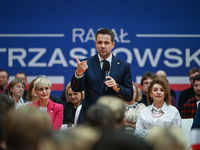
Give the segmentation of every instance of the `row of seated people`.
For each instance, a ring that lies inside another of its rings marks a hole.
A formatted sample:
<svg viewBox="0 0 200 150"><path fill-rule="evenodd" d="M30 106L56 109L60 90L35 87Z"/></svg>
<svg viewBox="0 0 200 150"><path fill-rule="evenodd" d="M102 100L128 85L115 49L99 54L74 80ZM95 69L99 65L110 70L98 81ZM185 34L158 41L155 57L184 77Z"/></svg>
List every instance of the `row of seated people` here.
<svg viewBox="0 0 200 150"><path fill-rule="evenodd" d="M163 115L155 119L160 120L156 123L161 127L154 127L153 123L151 128L145 128L148 130L148 134L144 138L140 138L135 135L130 135L123 132L123 125L126 119L125 110L125 105L122 99L112 96L103 96L98 99L97 104L92 105L86 112L84 124L79 125L66 131L52 132L52 123L49 117L44 112L40 111L34 107L29 106L23 107L19 107L18 109L14 109L14 105L13 101L4 95L0 95L0 108L7 108L7 112L3 114L4 119L0 120L2 126L0 143L3 148L9 150L23 150L27 149L32 150L62 150L66 149L73 150L95 150L106 149L104 150L113 149L126 149L157 150L161 149L165 150L170 149L177 149L186 150L187 148L185 137L181 129L177 127L173 120L174 125L165 124L166 128L160 123L166 120L168 113L173 114L174 112L179 114L175 107L166 104L165 108L168 108ZM168 93L168 97L161 96L162 98L155 98L155 93L152 93L153 100L155 104L155 110L158 105L158 100L163 100L164 104L170 102ZM160 91L160 86L165 89L165 84L163 79L156 79L150 88L158 88ZM149 108L153 106L149 106L140 111L141 113L149 110ZM143 118L140 114L139 118ZM136 126L136 132L137 130L137 124ZM159 93L164 94L161 92L157 92ZM150 119L145 121L150 121Z"/></svg>
<svg viewBox="0 0 200 150"><path fill-rule="evenodd" d="M147 94L149 86L151 82L156 76L157 75L161 76L166 77L166 73L163 71L157 71L156 75L149 72L147 72L142 76L141 83L141 87L143 90L142 100L140 94L141 92L139 88L138 87L136 88L137 85L133 83L134 92L135 92L133 99L131 102L127 102L126 105L127 111L132 109L134 110L132 111L131 115L127 115L127 116L131 116L134 123L134 124L132 124L127 120L131 120L131 119L127 117L127 119L126 126L132 128L134 127L141 108L142 108L146 107L144 105L146 105L147 107ZM74 119L74 118L77 107L79 111L81 110L78 107L81 104L81 102L84 98L84 90L81 94L81 92L73 92L71 89L70 84L68 84L66 89L61 95L62 100L54 96L50 95L50 99L54 102L59 103L64 105L64 117L63 122L64 124L68 123L73 124L75 119L75 125L78 118ZM22 96L27 95L25 100L22 97L15 99L16 96L14 96L15 91L13 92L9 91L8 93L13 99L16 103L16 107L18 107L17 105L26 101L27 98L29 102L33 102L38 100L38 96L34 93L34 90L33 85L35 80L33 80L30 84L28 89L23 92L26 93ZM176 102L173 97L175 97L172 91L174 90L170 90L170 94L174 96L169 97L173 106L177 107ZM16 78L19 78L26 82L26 75L23 73L18 73L17 75L16 73ZM196 111L186 111L189 109L185 109L185 114L191 114L194 118ZM193 75L196 74L199 70L191 69L189 73ZM12 89L17 82L16 81L10 83L9 88L11 88ZM26 87L23 84L21 81L21 87ZM140 105L141 105L140 109L139 109L138 109ZM134 107L135 108L138 107L137 109L133 109ZM22 94L23 90L21 90ZM136 97L137 95L137 99L136 101ZM135 112L133 111L138 110ZM143 105L142 104L141 103L145 104ZM132 117L135 116L137 117Z"/></svg>

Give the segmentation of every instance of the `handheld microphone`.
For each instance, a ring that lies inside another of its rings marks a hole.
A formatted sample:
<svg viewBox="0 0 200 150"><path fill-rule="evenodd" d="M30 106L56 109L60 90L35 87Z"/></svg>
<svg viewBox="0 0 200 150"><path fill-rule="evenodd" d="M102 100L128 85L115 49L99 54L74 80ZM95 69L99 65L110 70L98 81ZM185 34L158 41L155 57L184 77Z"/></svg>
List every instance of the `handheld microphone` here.
<svg viewBox="0 0 200 150"><path fill-rule="evenodd" d="M103 68L103 69L105 73L105 77L107 77L110 70L110 65L109 61L105 60L104 59ZM108 87L106 85L105 89L107 90ZM105 81L109 80L105 78Z"/></svg>

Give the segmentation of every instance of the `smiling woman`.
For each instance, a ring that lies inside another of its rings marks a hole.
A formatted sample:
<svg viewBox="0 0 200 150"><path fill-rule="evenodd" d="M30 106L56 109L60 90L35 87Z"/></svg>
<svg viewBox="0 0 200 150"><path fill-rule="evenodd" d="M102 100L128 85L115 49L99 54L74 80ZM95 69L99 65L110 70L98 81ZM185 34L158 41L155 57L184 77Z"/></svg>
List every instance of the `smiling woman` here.
<svg viewBox="0 0 200 150"><path fill-rule="evenodd" d="M147 136L146 135L152 127L156 126L160 126L165 128L169 127L174 126L181 128L182 128L182 123L181 118L177 109L177 108L171 105L170 96L170 92L168 84L166 80L161 77L156 77L151 83L147 94L148 104L149 106L140 111L140 115L136 124L136 129L135 134L141 137Z"/></svg>
<svg viewBox="0 0 200 150"><path fill-rule="evenodd" d="M53 102L49 97L50 97L51 89L51 82L46 78L37 78L34 83L34 88L35 92L38 96L38 98L39 100L35 102L30 104L31 105L33 105L37 107L42 111L49 114L50 115L54 131L55 130L59 130L61 127L63 120L63 105L56 103Z"/></svg>

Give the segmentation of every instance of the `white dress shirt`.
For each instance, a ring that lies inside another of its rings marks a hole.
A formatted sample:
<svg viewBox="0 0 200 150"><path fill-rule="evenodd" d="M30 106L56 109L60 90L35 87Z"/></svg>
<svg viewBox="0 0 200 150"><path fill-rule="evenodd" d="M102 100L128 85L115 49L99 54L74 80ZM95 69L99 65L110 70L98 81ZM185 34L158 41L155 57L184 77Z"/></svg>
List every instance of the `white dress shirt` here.
<svg viewBox="0 0 200 150"><path fill-rule="evenodd" d="M165 101L162 107L163 108L157 109L158 108L154 107L154 103L151 105L141 110L140 115L137 121L136 126L135 135L137 135L141 137L144 137L149 131L152 127L156 126L160 126L166 128L171 126L175 126L181 128L182 128L182 121L180 115L178 111L175 107L171 105L167 105Z"/></svg>

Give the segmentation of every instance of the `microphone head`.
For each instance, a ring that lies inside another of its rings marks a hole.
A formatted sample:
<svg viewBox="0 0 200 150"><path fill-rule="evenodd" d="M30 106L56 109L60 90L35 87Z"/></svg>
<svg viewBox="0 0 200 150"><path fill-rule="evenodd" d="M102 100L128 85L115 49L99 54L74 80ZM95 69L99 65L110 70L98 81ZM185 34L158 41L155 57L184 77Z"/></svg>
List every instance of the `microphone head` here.
<svg viewBox="0 0 200 150"><path fill-rule="evenodd" d="M109 71L110 69L110 65L109 61L105 60L103 64L103 70L105 71Z"/></svg>

